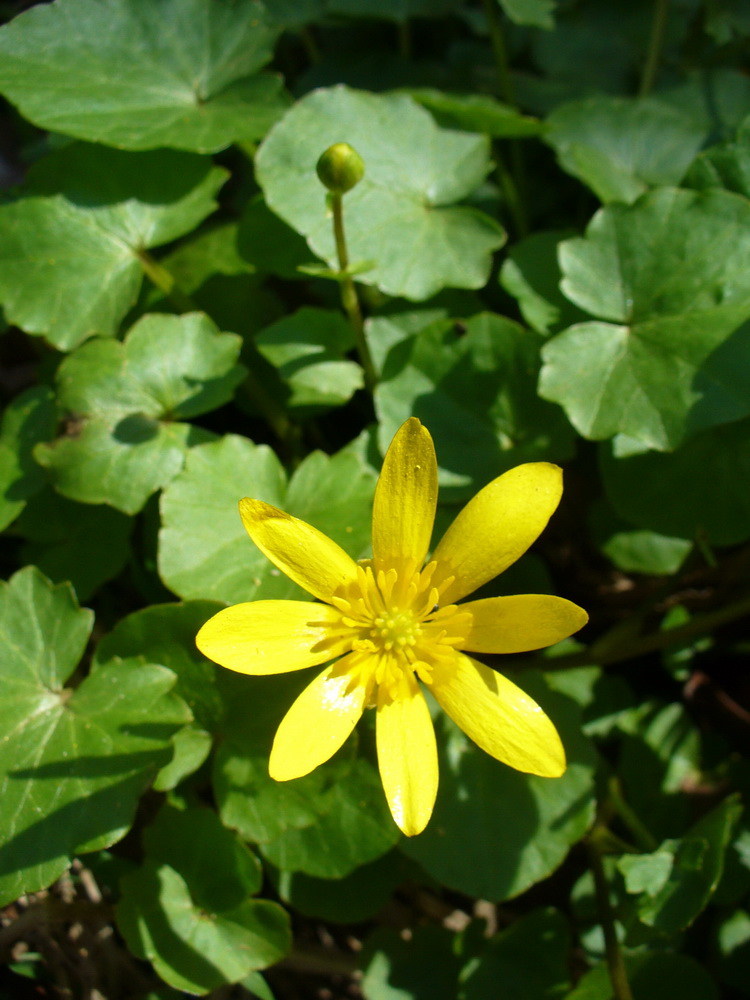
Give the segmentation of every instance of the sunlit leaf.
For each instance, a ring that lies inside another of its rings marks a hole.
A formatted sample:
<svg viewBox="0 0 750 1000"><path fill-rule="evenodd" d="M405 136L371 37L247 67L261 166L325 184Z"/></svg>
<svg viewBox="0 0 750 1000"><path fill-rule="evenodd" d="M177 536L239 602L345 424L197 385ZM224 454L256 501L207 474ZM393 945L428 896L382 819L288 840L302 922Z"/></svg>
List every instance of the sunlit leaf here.
<svg viewBox="0 0 750 1000"><path fill-rule="evenodd" d="M0 31L0 91L20 108L25 117L41 127L81 138L133 150L166 147L212 153L235 141L261 138L284 107L278 77L257 73L271 58L278 29L269 22L263 5L255 0L158 0L59 0L27 10Z"/></svg>

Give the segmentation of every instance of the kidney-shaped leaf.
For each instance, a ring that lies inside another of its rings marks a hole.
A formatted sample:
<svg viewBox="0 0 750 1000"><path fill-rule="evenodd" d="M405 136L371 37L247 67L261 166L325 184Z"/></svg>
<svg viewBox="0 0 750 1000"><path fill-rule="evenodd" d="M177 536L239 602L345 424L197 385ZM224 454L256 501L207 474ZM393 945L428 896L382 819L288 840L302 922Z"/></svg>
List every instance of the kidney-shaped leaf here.
<svg viewBox="0 0 750 1000"><path fill-rule="evenodd" d="M280 98L281 79L256 72L271 58L278 29L269 24L263 5L256 0L116 0L59 0L27 10L0 31L0 91L19 107L24 116L43 128L127 149L152 149L165 146L210 153L238 140L256 140L264 135L284 106Z"/></svg>
<svg viewBox="0 0 750 1000"><path fill-rule="evenodd" d="M568 758L568 769L562 777L553 779L530 776L510 769L476 748L447 718L440 718L445 736L440 764L441 782L432 822L421 836L402 842L401 849L445 885L475 897L499 901L515 896L551 873L563 860L570 846L578 841L593 819L593 774L597 760L590 743L581 733L578 709L570 700L545 688L542 678L527 671L518 683L548 710L561 734Z"/></svg>
<svg viewBox="0 0 750 1000"><path fill-rule="evenodd" d="M426 299L444 287L480 288L488 279L492 252L505 241L501 229L489 216L469 207L457 207L455 203L468 196L483 180L490 168L487 138L438 128L430 114L404 94L380 95L338 87L311 92L291 108L269 134L257 155L258 179L270 208L306 238L314 252L336 267L335 243L323 188L314 169L320 155L332 144L346 140L365 160L365 176L345 197L345 224L350 259L354 264L367 261L372 265L358 279L378 286L385 292L415 300Z"/></svg>
<svg viewBox="0 0 750 1000"><path fill-rule="evenodd" d="M91 613L78 607L68 585L54 587L31 566L17 573L0 591L0 700L4 738L0 785L3 807L0 819L0 901L9 902L24 892L44 888L64 871L73 852L97 850L118 841L129 829L139 796L156 770L170 759L170 736L191 718L185 703L169 692L176 679L169 669L137 660L114 660L96 670L73 690L64 687L83 652L92 624Z"/></svg>
<svg viewBox="0 0 750 1000"><path fill-rule="evenodd" d="M237 335L220 333L210 319L199 312L178 317L159 314L143 316L132 328L123 342L101 338L89 341L64 360L57 372L59 416L68 423L64 434L50 444L37 446L35 457L49 471L56 489L67 497L85 503L107 503L131 515L141 509L150 494L170 481L182 466L186 448L195 437L194 428L180 420L211 410L230 399L245 370L236 362L242 343Z"/></svg>
<svg viewBox="0 0 750 1000"><path fill-rule="evenodd" d="M746 374L750 356L750 328L737 329L750 317L750 203L737 195L717 190L701 193L665 188L644 196L631 206L612 204L596 214L584 237L563 243L560 252L564 293L578 306L597 317L598 321L574 325L550 341L542 350L541 396L561 404L575 426L584 437L601 440L621 432L656 449L669 450L691 433L746 416L750 411Z"/></svg>
<svg viewBox="0 0 750 1000"><path fill-rule="evenodd" d="M75 144L46 157L30 170L23 198L0 205L0 300L8 320L32 334L43 334L59 350L70 350L92 334L113 335L138 294L144 271L143 250L169 242L191 230L215 209L214 195L224 182L227 172L196 155L165 150L136 154L83 144Z"/></svg>
<svg viewBox="0 0 750 1000"><path fill-rule="evenodd" d="M166 585L185 599L201 598L235 602L257 599L310 599L308 595L273 566L248 537L239 515L237 502L244 497L261 499L315 525L358 559L369 545L371 506L375 478L370 470L353 454L341 453L330 458L316 451L298 467L288 485L276 455L267 446L258 446L240 436L226 435L222 440L190 449L184 470L170 485L162 497L162 526L159 542L159 570Z"/></svg>

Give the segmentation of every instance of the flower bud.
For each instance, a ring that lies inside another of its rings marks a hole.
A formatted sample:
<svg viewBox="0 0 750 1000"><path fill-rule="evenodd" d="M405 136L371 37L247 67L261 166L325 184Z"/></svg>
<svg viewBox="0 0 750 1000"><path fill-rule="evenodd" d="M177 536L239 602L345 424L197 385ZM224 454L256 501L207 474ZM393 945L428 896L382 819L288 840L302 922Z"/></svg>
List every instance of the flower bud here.
<svg viewBox="0 0 750 1000"><path fill-rule="evenodd" d="M365 170L363 158L348 143L340 142L329 147L320 157L316 165L317 174L322 184L330 191L336 194L342 194L348 192L363 178Z"/></svg>

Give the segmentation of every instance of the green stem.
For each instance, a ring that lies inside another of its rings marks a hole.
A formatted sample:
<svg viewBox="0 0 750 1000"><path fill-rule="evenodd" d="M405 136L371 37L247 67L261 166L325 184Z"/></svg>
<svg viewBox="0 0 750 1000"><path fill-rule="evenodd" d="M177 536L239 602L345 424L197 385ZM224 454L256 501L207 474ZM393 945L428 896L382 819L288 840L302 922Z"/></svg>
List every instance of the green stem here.
<svg viewBox="0 0 750 1000"><path fill-rule="evenodd" d="M349 260L344 227L343 212L343 197L340 193L334 192L330 195L332 208L334 235L339 266L341 296L342 304L354 331L356 349L364 372L366 387L371 391L378 380L366 340L362 313L354 282L348 271Z"/></svg>
<svg viewBox="0 0 750 1000"><path fill-rule="evenodd" d="M528 221L524 203L514 177L518 172L519 163L515 154L520 153L519 144L511 145L511 157L514 164L514 170L512 175L505 166L499 146L496 142L494 152L497 178L506 204L509 215L518 238L523 238L528 232Z"/></svg>
<svg viewBox="0 0 750 1000"><path fill-rule="evenodd" d="M613 775L609 781L609 796L617 814L627 827L641 849L646 852L654 852L658 846L657 841L624 798L620 781L618 777Z"/></svg>
<svg viewBox="0 0 750 1000"><path fill-rule="evenodd" d="M399 55L405 60L410 60L412 55L412 49L410 25L408 20L397 22L398 42Z"/></svg>
<svg viewBox="0 0 750 1000"><path fill-rule="evenodd" d="M312 65L316 65L320 63L321 59L321 54L314 33L308 25L301 27L299 34L309 60Z"/></svg>
<svg viewBox="0 0 750 1000"><path fill-rule="evenodd" d="M540 658L518 664L524 668L540 668L546 670L556 670L596 664L602 666L627 660L687 642L698 637L712 632L717 628L750 614L750 596L746 595L735 602L702 615L698 615L681 626L636 637L618 645L614 643L610 646L609 636L619 630L619 625L603 636L586 651L549 659Z"/></svg>
<svg viewBox="0 0 750 1000"><path fill-rule="evenodd" d="M488 24L491 45L493 50L498 78L500 94L504 101L513 108L517 108L510 72L506 46L496 0L482 0Z"/></svg>
<svg viewBox="0 0 750 1000"><path fill-rule="evenodd" d="M586 842L594 881L596 901L601 925L604 934L607 966L615 1000L634 1000L628 981L623 958L617 937L614 911L611 904L599 841L601 828L595 826Z"/></svg>
<svg viewBox="0 0 750 1000"><path fill-rule="evenodd" d="M179 288L173 275L145 250L141 249L137 254L145 274L172 304L179 313L197 311L199 307Z"/></svg>
<svg viewBox="0 0 750 1000"><path fill-rule="evenodd" d="M647 96L652 90L657 74L666 29L669 0L655 0L653 16L646 60L643 70L638 94L641 98Z"/></svg>

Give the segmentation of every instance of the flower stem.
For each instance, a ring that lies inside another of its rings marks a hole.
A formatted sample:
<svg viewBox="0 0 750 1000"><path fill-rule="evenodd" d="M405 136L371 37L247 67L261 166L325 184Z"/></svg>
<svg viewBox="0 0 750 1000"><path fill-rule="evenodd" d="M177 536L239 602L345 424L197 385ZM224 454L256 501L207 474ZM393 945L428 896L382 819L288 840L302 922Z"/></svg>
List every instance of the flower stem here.
<svg viewBox="0 0 750 1000"><path fill-rule="evenodd" d="M356 349L363 369L367 388L372 391L377 380L376 374L365 336L362 313L354 282L348 271L349 260L344 227L343 210L343 195L338 192L331 192L330 199L332 208L334 235L339 266L341 297L343 307L350 321L354 332Z"/></svg>
<svg viewBox="0 0 750 1000"><path fill-rule="evenodd" d="M632 659L673 646L681 645L688 641L712 632L717 628L750 614L750 595L746 595L732 603L695 617L681 626L637 636L619 643L612 641L612 637L619 631L619 625L606 633L585 651L548 659L540 658L521 662L517 665L525 669L534 668L551 671L595 664L603 666Z"/></svg>
<svg viewBox="0 0 750 1000"><path fill-rule="evenodd" d="M140 249L137 253L138 258L145 274L180 313L198 311L198 307L193 302L178 286L174 277L166 268L144 249Z"/></svg>
<svg viewBox="0 0 750 1000"><path fill-rule="evenodd" d="M500 94L504 101L513 108L517 108L511 79L506 46L497 6L497 0L482 0L488 24L491 45L493 50L498 78Z"/></svg>
<svg viewBox="0 0 750 1000"><path fill-rule="evenodd" d="M659 844L624 798L619 777L612 775L609 781L608 788L610 800L617 814L630 831L639 847L646 852L654 852Z"/></svg>
<svg viewBox="0 0 750 1000"><path fill-rule="evenodd" d="M655 81L662 49L666 28L669 0L655 0L653 16L647 54L639 87L638 96L642 98L648 95L651 91Z"/></svg>
<svg viewBox="0 0 750 1000"><path fill-rule="evenodd" d="M586 841L591 869L594 881L596 901L601 925L604 934L606 957L609 974L615 1000L633 1000L633 995L628 981L623 958L616 932L615 916L610 899L609 889L602 859L603 855L600 842L603 828L596 825Z"/></svg>

